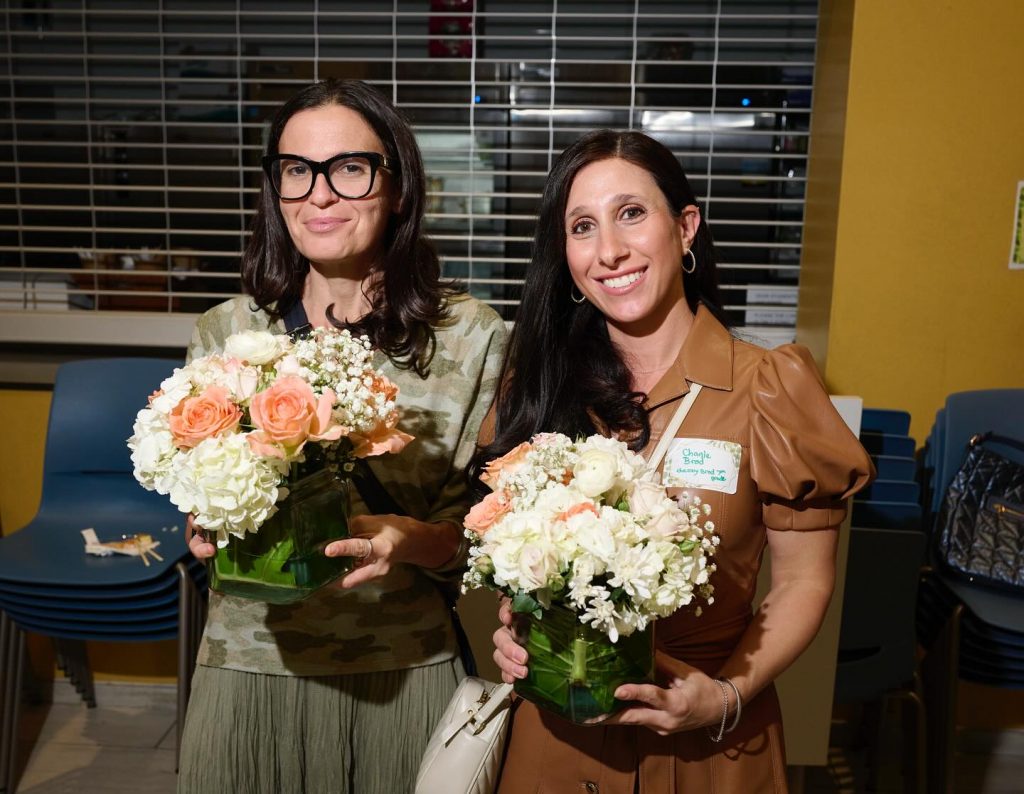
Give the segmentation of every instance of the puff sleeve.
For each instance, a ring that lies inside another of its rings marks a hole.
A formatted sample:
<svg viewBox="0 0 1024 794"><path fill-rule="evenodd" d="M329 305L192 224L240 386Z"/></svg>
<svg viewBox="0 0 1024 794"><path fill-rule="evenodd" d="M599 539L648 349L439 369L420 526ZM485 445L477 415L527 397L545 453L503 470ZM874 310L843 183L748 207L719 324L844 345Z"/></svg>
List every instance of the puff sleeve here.
<svg viewBox="0 0 1024 794"><path fill-rule="evenodd" d="M833 406L807 349L798 345L786 345L766 352L753 377L750 407L750 440L751 472L762 502L765 527L777 530L805 530L837 527L845 517L847 499L874 479L874 468L869 456Z"/></svg>

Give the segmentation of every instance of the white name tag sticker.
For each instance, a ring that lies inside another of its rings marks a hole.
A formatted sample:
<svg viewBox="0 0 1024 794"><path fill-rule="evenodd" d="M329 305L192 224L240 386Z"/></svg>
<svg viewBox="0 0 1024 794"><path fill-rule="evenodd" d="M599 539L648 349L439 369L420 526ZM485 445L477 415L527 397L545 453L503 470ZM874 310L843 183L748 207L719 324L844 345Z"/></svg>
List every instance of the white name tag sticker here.
<svg viewBox="0 0 1024 794"><path fill-rule="evenodd" d="M711 490L731 494L736 494L742 447L739 443L711 439L677 438L672 441L665 458L662 479L665 487L687 487Z"/></svg>

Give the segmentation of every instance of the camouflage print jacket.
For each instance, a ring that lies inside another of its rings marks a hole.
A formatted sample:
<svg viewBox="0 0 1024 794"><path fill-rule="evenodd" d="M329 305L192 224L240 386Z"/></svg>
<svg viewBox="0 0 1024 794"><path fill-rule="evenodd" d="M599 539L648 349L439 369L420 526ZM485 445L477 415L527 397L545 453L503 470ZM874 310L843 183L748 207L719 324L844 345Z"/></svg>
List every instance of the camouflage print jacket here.
<svg viewBox="0 0 1024 794"><path fill-rule="evenodd" d="M445 605L434 578L458 579L465 558L446 565L446 570L429 572L412 565L396 565L386 577L349 591L326 587L298 604L278 605L212 593L208 619L197 660L202 665L278 675L316 676L399 669L431 664L454 658L458 649ZM451 321L435 329L437 346L427 379L410 370L397 368L383 353L376 353L374 362L399 388L400 428L417 438L400 453L371 459L371 467L390 494L414 517L426 521L452 520L461 524L470 500L464 472L475 446L478 430L494 396L506 334L502 320L489 306L473 298L461 297L451 300ZM189 358L219 351L228 335L246 329L284 332L283 322L273 322L263 311L253 311L249 298L237 297L215 307L199 317L189 349ZM367 513L366 507L352 489L352 514Z"/></svg>

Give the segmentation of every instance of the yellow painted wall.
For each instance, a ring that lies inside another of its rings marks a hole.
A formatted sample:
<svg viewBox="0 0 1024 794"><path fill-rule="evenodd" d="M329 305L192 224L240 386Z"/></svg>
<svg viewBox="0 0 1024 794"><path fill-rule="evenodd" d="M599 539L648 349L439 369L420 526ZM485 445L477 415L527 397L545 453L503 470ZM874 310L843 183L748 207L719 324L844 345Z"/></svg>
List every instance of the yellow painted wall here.
<svg viewBox="0 0 1024 794"><path fill-rule="evenodd" d="M869 407L903 408L912 412L911 432L921 443L947 393L969 389L1024 386L1024 271L1008 269L1016 184L1024 178L1024 104L1021 100L1023 5L1019 0L863 2L824 2L824 16L835 20L852 15L852 36L844 43L841 24L822 45L841 55L845 46L849 52L846 108L818 117L830 99L820 96L830 74L842 74L842 63L824 71L816 89L814 123L831 134L820 142L812 127L806 265L810 274L828 266L828 234L834 234L833 291L817 288L825 277L812 275L801 295L798 337L813 347L833 393L861 394ZM831 229L826 222L829 210L837 215ZM829 187L830 170L842 178Z"/></svg>
<svg viewBox="0 0 1024 794"><path fill-rule="evenodd" d="M822 0L798 319L798 340L810 346L833 393L862 394L866 406L908 409L912 417L911 433L921 444L948 393L977 388L1024 387L1024 271L1008 269L1016 187L1024 177L1024 111L1020 83L1024 68L1019 34L1024 30L1024 3L1008 0L977 3L966 0L882 2ZM1023 726L1024 694L961 683L958 725L991 729Z"/></svg>

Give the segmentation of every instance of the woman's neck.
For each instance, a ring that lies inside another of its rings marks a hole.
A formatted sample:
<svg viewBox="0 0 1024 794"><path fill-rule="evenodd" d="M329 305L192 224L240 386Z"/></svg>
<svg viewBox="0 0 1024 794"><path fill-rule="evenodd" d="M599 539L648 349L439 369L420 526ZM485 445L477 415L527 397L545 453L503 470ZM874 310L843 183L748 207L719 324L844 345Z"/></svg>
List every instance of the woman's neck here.
<svg viewBox="0 0 1024 794"><path fill-rule="evenodd" d="M632 375L632 385L634 389L647 393L674 363L696 317L684 300L673 306L660 322L642 327L608 325L609 337L623 353L625 362Z"/></svg>
<svg viewBox="0 0 1024 794"><path fill-rule="evenodd" d="M370 277L367 273L361 276L342 274L327 275L317 264L311 264L302 292L302 302L310 323L314 326L321 327L329 325L327 318L327 309L331 306L331 314L335 320L352 323L357 322L371 310L372 306L364 293Z"/></svg>

